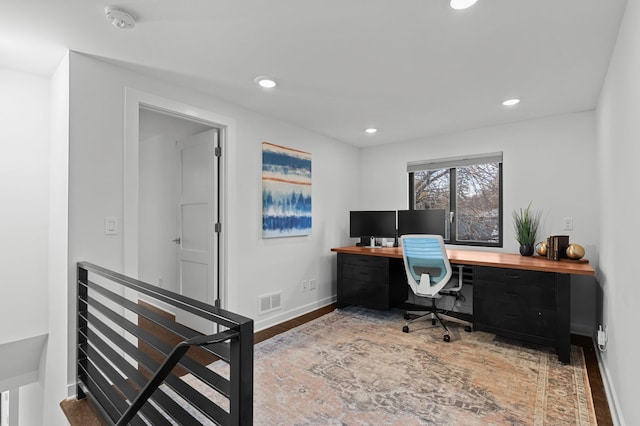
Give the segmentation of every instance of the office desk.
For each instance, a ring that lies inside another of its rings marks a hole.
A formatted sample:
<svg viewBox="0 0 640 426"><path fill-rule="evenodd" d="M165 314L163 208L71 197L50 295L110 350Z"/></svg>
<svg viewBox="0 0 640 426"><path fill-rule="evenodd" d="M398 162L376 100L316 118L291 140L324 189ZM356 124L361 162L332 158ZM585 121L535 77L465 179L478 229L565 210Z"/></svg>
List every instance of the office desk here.
<svg viewBox="0 0 640 426"><path fill-rule="evenodd" d="M595 275L595 271L588 263L571 261L553 261L537 256L528 257L514 254L469 250L447 249L447 254L452 264L471 266L473 271L473 316L474 330L487 331L499 335L537 344L555 347L561 362L566 363L570 362L570 275ZM337 254L337 305L358 304L377 309L389 309L406 301L408 293L401 248L373 248L351 246L330 249Z"/></svg>

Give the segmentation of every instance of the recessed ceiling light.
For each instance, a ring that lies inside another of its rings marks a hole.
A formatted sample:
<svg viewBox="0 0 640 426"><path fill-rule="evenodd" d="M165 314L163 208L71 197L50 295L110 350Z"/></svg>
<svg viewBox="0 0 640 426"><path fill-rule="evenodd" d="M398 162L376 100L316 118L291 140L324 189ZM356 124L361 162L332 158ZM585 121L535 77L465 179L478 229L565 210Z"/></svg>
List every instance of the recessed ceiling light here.
<svg viewBox="0 0 640 426"><path fill-rule="evenodd" d="M478 0L451 0L450 3L450 7L457 10L460 10L468 8L474 5L477 1Z"/></svg>
<svg viewBox="0 0 640 426"><path fill-rule="evenodd" d="M520 99L514 98L512 99L506 100L501 103L505 106L513 106L519 103L520 103Z"/></svg>
<svg viewBox="0 0 640 426"><path fill-rule="evenodd" d="M135 18L129 13L124 10L106 7L105 10L106 17L109 21L113 25L120 29L131 29L135 27Z"/></svg>
<svg viewBox="0 0 640 426"><path fill-rule="evenodd" d="M365 132L369 134L374 134L378 131L377 130L376 128L369 128L365 129Z"/></svg>
<svg viewBox="0 0 640 426"><path fill-rule="evenodd" d="M264 88L273 88L276 86L276 82L272 79L268 77L262 76L258 77L254 80L259 86L260 86Z"/></svg>

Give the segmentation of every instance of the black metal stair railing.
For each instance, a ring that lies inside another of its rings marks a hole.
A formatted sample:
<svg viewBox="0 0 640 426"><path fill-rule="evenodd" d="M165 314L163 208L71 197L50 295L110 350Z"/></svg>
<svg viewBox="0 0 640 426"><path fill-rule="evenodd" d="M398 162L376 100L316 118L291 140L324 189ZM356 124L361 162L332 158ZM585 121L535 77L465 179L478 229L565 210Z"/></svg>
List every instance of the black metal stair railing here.
<svg viewBox="0 0 640 426"><path fill-rule="evenodd" d="M79 262L78 268L77 351L77 387L78 399L88 397L108 421L116 425L165 425L178 424L189 425L205 423L224 425L250 425L253 421L253 320L131 278L87 262ZM163 304L191 313L218 325L219 333L206 336L174 321L139 302L138 298L150 304ZM190 355L189 349L195 345L225 364L215 371ZM184 340L174 346L138 323L143 319ZM141 343L163 357L162 363L147 350L143 349ZM188 373L188 380L182 374Z"/></svg>

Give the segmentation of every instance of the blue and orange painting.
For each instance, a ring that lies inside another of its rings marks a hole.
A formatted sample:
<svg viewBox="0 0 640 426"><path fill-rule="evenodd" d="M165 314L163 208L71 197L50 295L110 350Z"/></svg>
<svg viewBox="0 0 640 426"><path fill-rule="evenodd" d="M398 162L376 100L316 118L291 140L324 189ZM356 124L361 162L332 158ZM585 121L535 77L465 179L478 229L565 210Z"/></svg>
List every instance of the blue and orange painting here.
<svg viewBox="0 0 640 426"><path fill-rule="evenodd" d="M312 226L311 185L311 154L306 152L269 143L263 142L262 147L263 219L263 238L310 235Z"/></svg>

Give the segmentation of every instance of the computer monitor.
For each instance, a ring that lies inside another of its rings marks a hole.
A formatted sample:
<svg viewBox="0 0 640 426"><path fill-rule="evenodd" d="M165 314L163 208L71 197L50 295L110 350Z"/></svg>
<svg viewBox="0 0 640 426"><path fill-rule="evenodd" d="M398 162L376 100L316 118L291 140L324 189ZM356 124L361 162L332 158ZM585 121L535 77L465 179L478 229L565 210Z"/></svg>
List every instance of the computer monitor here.
<svg viewBox="0 0 640 426"><path fill-rule="evenodd" d="M360 245L370 245L369 241L371 237L386 237L395 238L396 234L396 211L350 211L350 237L355 238L361 238Z"/></svg>
<svg viewBox="0 0 640 426"><path fill-rule="evenodd" d="M424 209L420 210L400 210L397 212L398 218L398 236L410 234L425 234L440 235L445 239L446 225L446 214L445 209Z"/></svg>

